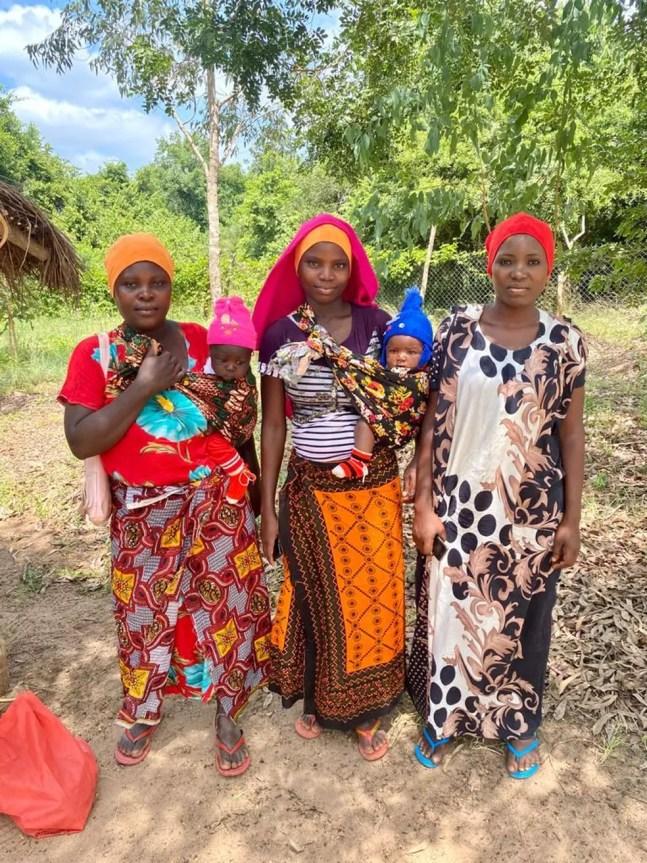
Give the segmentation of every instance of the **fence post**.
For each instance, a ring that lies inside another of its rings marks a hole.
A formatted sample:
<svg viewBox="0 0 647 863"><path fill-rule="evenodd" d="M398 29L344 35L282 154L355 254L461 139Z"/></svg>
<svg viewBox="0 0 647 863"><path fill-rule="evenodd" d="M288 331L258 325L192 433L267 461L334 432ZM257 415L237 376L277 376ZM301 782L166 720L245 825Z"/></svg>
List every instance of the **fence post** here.
<svg viewBox="0 0 647 863"><path fill-rule="evenodd" d="M434 223L431 227L422 277L421 286L421 294L424 303L428 282L431 258L434 246L436 233L436 226Z"/></svg>

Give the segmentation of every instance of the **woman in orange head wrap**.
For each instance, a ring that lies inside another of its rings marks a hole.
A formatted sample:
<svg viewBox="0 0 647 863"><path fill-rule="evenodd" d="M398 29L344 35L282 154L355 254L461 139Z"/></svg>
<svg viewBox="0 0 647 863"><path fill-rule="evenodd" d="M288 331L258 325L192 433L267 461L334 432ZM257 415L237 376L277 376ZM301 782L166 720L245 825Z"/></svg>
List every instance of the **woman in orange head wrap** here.
<svg viewBox="0 0 647 863"><path fill-rule="evenodd" d="M163 696L168 693L217 700L216 729L216 766L220 773L231 778L248 769L251 760L241 731L234 720L253 690L265 681L267 660L266 637L269 630L269 605L250 502L246 495L233 501L213 453L212 403L192 396L187 380L212 396L221 388L214 376L204 374L209 355L206 330L202 326L168 320L174 264L168 250L151 234L134 234L121 237L107 252L105 262L108 286L124 322L108 333L83 339L74 350L59 398L65 407L65 433L72 452L82 460L99 454L111 485L112 586L124 699L116 721L124 728L114 754L120 765L137 765L149 753L153 733L160 721Z"/></svg>
<svg viewBox="0 0 647 863"><path fill-rule="evenodd" d="M530 778L539 768L537 732L541 722L541 704L551 631L551 615L561 568L571 566L577 558L584 455L583 407L586 354L581 332L569 322L536 308L553 266L554 240L549 224L521 212L498 224L486 240L487 270L493 280L494 300L489 305L459 308L441 324L436 337L430 401L420 437L413 534L420 553L433 556L422 581L409 670L409 689L426 726L414 753L421 764L430 769L440 764L451 741L463 735L500 739L505 747L507 774L516 779Z"/></svg>

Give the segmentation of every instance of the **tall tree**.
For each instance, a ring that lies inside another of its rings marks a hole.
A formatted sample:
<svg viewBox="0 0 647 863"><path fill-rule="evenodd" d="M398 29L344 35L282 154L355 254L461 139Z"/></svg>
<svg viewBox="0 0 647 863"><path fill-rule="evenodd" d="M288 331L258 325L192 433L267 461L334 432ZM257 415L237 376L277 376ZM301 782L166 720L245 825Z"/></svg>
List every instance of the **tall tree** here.
<svg viewBox="0 0 647 863"><path fill-rule="evenodd" d="M600 120L629 98L634 83L624 59L616 25L630 13L620 0L445 0L360 0L344 3L340 36L320 77L305 87L301 116L318 155L361 175L390 170L394 157L413 147L422 147L429 164L430 182L426 188L413 176L407 205L413 237L426 240L432 224L466 218L475 237L501 213L542 203L544 214L556 225L578 215L567 186L576 173L584 190L600 167ZM379 222L380 198L376 194L369 199L368 216ZM449 165L458 182L443 182L443 166Z"/></svg>
<svg viewBox="0 0 647 863"><path fill-rule="evenodd" d="M147 112L160 105L177 122L203 172L206 181L209 237L209 276L212 298L221 294L220 255L220 217L218 182L221 165L233 154L238 139L250 131L264 102L277 99L288 105L294 95L295 71L303 71L312 61L323 42L324 32L312 24L314 14L324 12L333 4L328 0L207 0L100 0L73 0L63 8L60 26L44 41L27 48L33 62L55 67L59 74L69 69L78 50L90 48L93 68L113 75L123 96L140 96ZM201 131L207 135L207 152L203 154L197 136Z"/></svg>

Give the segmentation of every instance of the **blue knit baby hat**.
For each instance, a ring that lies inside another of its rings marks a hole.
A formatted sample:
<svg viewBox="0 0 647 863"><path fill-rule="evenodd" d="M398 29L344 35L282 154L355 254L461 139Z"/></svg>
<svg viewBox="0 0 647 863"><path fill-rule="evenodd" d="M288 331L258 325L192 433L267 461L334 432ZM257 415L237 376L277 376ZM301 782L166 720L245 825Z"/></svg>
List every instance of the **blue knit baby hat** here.
<svg viewBox="0 0 647 863"><path fill-rule="evenodd" d="M423 348L419 368L426 366L431 361L433 346L433 333L432 324L424 312L422 295L417 287L410 287L406 292L401 306L396 316L388 322L384 334L380 361L382 365L386 365L386 351L388 342L391 337L398 335L410 336L417 339L423 344Z"/></svg>

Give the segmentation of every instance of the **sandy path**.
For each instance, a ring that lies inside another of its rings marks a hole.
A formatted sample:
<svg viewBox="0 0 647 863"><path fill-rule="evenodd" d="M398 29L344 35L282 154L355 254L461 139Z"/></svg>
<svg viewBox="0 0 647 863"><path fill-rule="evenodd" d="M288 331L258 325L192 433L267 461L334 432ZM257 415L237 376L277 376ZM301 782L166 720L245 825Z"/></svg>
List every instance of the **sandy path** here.
<svg viewBox="0 0 647 863"><path fill-rule="evenodd" d="M291 730L297 708L284 712L275 697L259 692L242 720L253 754L253 768L240 780L223 780L212 767L212 708L175 699L167 701L167 714L148 760L134 769L118 768L111 755L117 731L111 723L120 698L109 597L105 590L90 592L75 584L53 584L42 594L29 593L20 582L20 569L7 550L0 552L0 624L10 632L12 677L33 689L74 731L90 741L102 768L96 804L84 833L35 842L22 836L8 819L0 815L0 860L63 863L145 863L149 861L214 863L306 861L411 861L415 863L470 863L508 858L519 863L647 860L647 791L642 774L617 758L600 764L600 753L581 728L549 721L545 726L546 762L538 777L525 785L505 777L501 753L494 748L465 744L451 759L446 770L424 771L410 757L416 728L408 702L396 713L392 727L392 750L385 761L367 765L358 757L351 735L328 733L313 743L299 740Z"/></svg>

